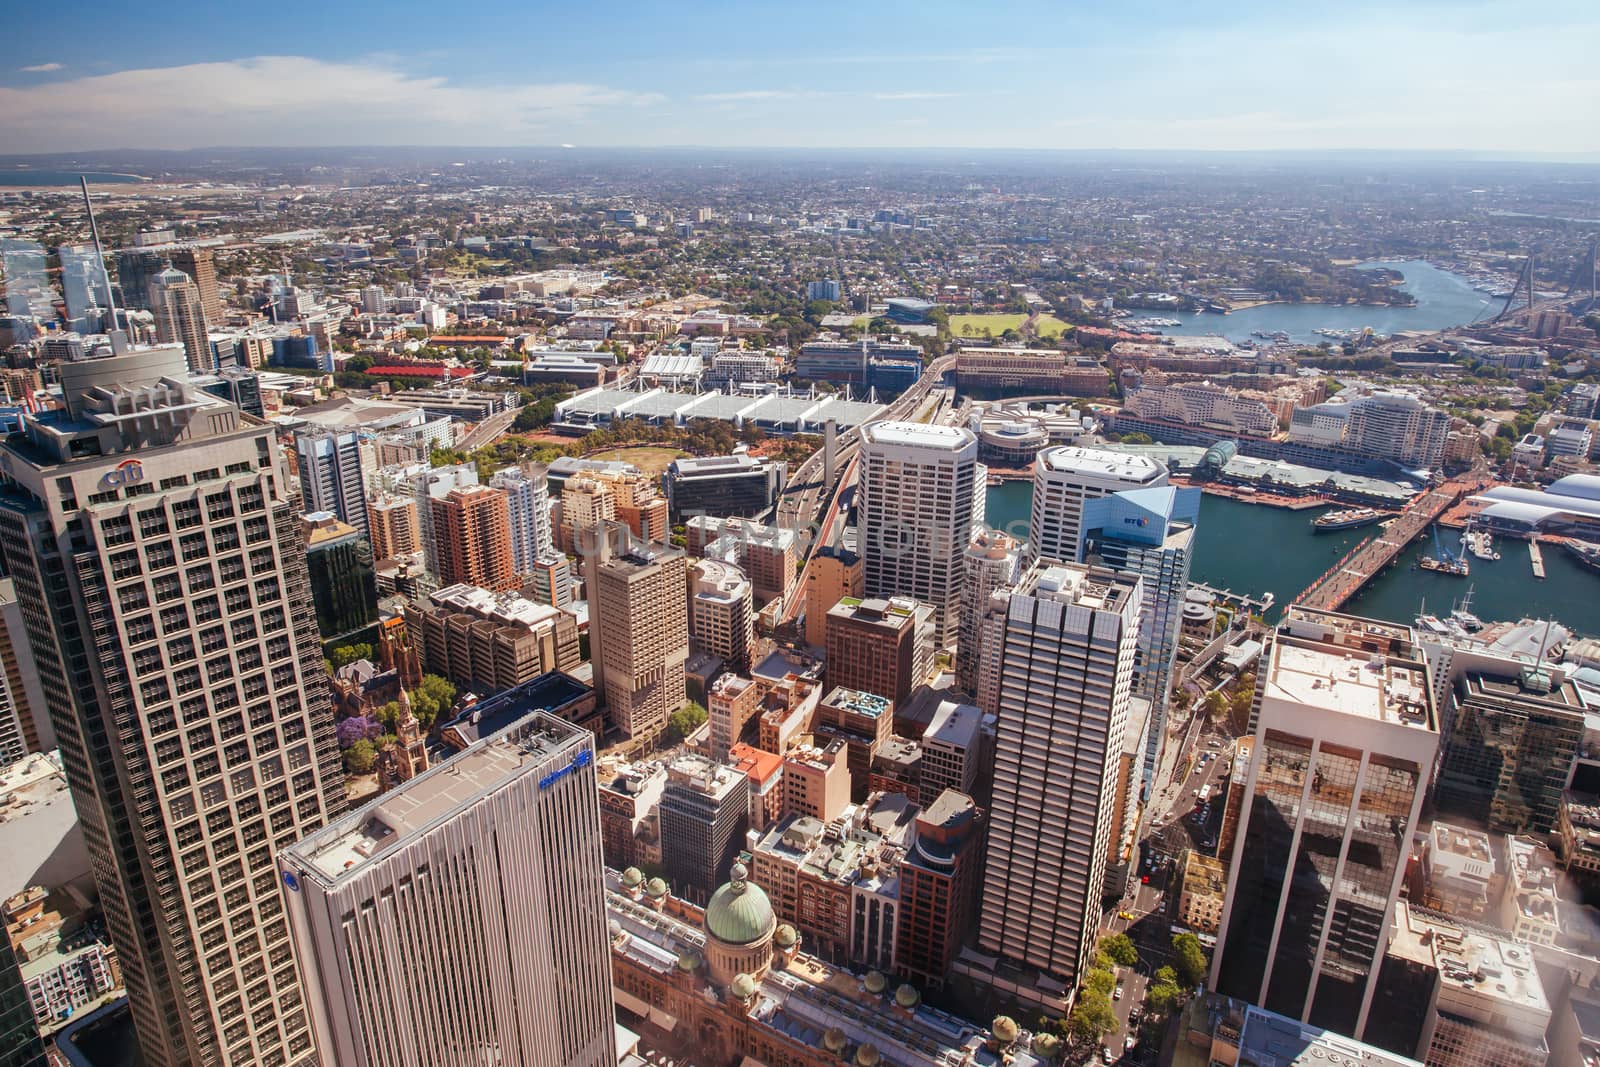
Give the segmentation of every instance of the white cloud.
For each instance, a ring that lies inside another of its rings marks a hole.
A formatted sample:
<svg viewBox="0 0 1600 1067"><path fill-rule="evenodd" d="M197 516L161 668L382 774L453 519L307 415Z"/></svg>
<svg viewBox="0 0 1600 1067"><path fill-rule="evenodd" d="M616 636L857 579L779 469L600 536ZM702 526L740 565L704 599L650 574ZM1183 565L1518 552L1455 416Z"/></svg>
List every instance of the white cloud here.
<svg viewBox="0 0 1600 1067"><path fill-rule="evenodd" d="M21 72L30 73L45 73L58 71L64 68L60 62L47 62L41 64L26 66L19 68Z"/></svg>
<svg viewBox="0 0 1600 1067"><path fill-rule="evenodd" d="M818 90L778 90L764 89L709 93L698 95L694 98L701 101L723 103L753 101L809 99L819 98L836 94Z"/></svg>
<svg viewBox="0 0 1600 1067"><path fill-rule="evenodd" d="M908 101L942 99L954 98L959 94L951 92L929 91L900 91L898 92L881 92L873 94L874 99L885 101Z"/></svg>
<svg viewBox="0 0 1600 1067"><path fill-rule="evenodd" d="M583 127L594 112L659 104L664 97L582 83L460 85L367 62L327 62L304 57L268 56L231 61L134 70L20 88L0 88L0 139L14 152L62 151L92 148L139 147L173 149L218 145L493 144L547 143Z"/></svg>

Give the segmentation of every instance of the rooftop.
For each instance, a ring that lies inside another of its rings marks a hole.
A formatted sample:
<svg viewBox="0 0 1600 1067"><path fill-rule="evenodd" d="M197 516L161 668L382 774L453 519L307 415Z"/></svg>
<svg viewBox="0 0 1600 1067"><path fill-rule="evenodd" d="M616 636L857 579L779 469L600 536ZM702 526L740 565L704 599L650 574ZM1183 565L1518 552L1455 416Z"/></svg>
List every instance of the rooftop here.
<svg viewBox="0 0 1600 1067"><path fill-rule="evenodd" d="M1101 449L1076 446L1060 446L1039 452L1037 459L1038 469L1051 472L1073 472L1137 483L1152 483L1166 474L1166 467L1146 455L1128 454Z"/></svg>
<svg viewBox="0 0 1600 1067"><path fill-rule="evenodd" d="M1550 1007L1529 946L1496 936L1480 928L1469 928L1422 916L1402 900L1397 903L1389 954L1437 969L1442 985L1457 994L1470 994L1472 998L1491 1001L1507 1009L1549 1017Z"/></svg>
<svg viewBox="0 0 1600 1067"><path fill-rule="evenodd" d="M399 845L418 838L523 773L531 761L541 763L570 750L576 761L587 757L589 732L543 712L533 712L502 732L477 743L375 801L289 847L284 854L330 889Z"/></svg>
<svg viewBox="0 0 1600 1067"><path fill-rule="evenodd" d="M1244 1022L1239 1039L1239 1064L1243 1067L1350 1067L1421 1067L1416 1061L1314 1026L1251 1005L1246 1008Z"/></svg>
<svg viewBox="0 0 1600 1067"><path fill-rule="evenodd" d="M1265 696L1306 707L1432 731L1437 729L1426 669L1408 627L1329 612L1314 611L1297 605L1290 608L1274 640Z"/></svg>
<svg viewBox="0 0 1600 1067"><path fill-rule="evenodd" d="M1121 610L1136 587L1137 579L1129 580L1107 569L1076 564L1042 561L1025 575L1017 588L1018 592L1038 599L1086 609L1116 612Z"/></svg>
<svg viewBox="0 0 1600 1067"><path fill-rule="evenodd" d="M970 431L963 428L910 422L880 422L865 427L862 431L863 439L874 443L909 446L947 451L958 451L974 444L976 439Z"/></svg>
<svg viewBox="0 0 1600 1067"><path fill-rule="evenodd" d="M971 749L982 725L982 712L976 706L945 700L939 703L923 736L923 742L933 741L961 749Z"/></svg>

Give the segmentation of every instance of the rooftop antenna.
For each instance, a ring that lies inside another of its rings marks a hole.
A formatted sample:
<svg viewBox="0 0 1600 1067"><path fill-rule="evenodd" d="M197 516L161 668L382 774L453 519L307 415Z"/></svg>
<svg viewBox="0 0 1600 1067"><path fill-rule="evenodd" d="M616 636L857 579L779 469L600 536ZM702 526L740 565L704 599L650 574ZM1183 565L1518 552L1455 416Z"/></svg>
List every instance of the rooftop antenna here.
<svg viewBox="0 0 1600 1067"><path fill-rule="evenodd" d="M91 232L91 236L111 313L112 328L108 333L114 355L123 355L128 351L129 345L126 332L118 327L117 308L105 260L104 252L85 175L80 175L80 184Z"/></svg>

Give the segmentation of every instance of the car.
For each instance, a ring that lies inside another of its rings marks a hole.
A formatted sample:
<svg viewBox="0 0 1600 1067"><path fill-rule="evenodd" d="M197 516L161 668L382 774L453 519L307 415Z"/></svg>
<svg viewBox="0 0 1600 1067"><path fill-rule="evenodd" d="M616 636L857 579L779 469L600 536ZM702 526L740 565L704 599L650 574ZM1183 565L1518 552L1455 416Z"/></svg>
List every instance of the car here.
<svg viewBox="0 0 1600 1067"><path fill-rule="evenodd" d="M1123 988L1120 984L1114 987L1113 1000L1118 1000L1122 999L1123 993Z"/></svg>
<svg viewBox="0 0 1600 1067"><path fill-rule="evenodd" d="M1140 1010L1136 1007L1131 1009L1128 1018L1128 1022L1130 1027L1137 1024L1140 1018Z"/></svg>
<svg viewBox="0 0 1600 1067"><path fill-rule="evenodd" d="M1141 878L1141 884L1149 884L1150 880L1149 875L1142 875Z"/></svg>
<svg viewBox="0 0 1600 1067"><path fill-rule="evenodd" d="M1135 919L1135 915L1127 911L1121 911L1117 914L1119 918L1126 921L1131 921Z"/></svg>
<svg viewBox="0 0 1600 1067"><path fill-rule="evenodd" d="M1221 747L1220 742L1214 739L1207 741L1207 747L1214 749Z"/></svg>
<svg viewBox="0 0 1600 1067"><path fill-rule="evenodd" d="M1103 1063L1109 1064L1113 1062L1114 1058L1114 1054L1109 1046L1102 1046L1102 1059Z"/></svg>
<svg viewBox="0 0 1600 1067"><path fill-rule="evenodd" d="M1131 1033L1125 1037L1124 1047L1124 1051L1131 1051L1137 1043L1135 1038Z"/></svg>

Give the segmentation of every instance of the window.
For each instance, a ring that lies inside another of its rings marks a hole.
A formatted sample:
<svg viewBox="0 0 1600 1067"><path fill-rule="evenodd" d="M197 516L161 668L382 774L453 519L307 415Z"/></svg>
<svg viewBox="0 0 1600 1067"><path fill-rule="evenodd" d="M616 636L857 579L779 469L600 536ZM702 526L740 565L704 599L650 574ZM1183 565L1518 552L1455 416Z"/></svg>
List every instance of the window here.
<svg viewBox="0 0 1600 1067"><path fill-rule="evenodd" d="M210 554L210 548L206 538L203 533L186 534L178 540L184 560L189 561L205 558Z"/></svg>
<svg viewBox="0 0 1600 1067"><path fill-rule="evenodd" d="M160 602L168 602L182 598L183 592L178 576L174 574L167 574L155 578L153 583L156 600Z"/></svg>
<svg viewBox="0 0 1600 1067"><path fill-rule="evenodd" d="M186 635L174 639L167 644L167 654L173 664L181 664L193 660L196 656L195 646L192 638Z"/></svg>
<svg viewBox="0 0 1600 1067"><path fill-rule="evenodd" d="M134 538L131 519L125 515L107 517L102 523L103 543L108 546L115 546L130 543Z"/></svg>
<svg viewBox="0 0 1600 1067"><path fill-rule="evenodd" d="M148 544L145 549L147 563L151 570L158 570L173 566L176 562L176 554L171 541L164 540Z"/></svg>
<svg viewBox="0 0 1600 1067"><path fill-rule="evenodd" d="M239 548L241 541L240 534L237 525L229 523L211 527L211 534L213 542L219 551L226 551Z"/></svg>
<svg viewBox="0 0 1600 1067"><path fill-rule="evenodd" d="M167 533L169 529L167 517L164 511L160 507L139 511L138 516L141 536L146 538Z"/></svg>
<svg viewBox="0 0 1600 1067"><path fill-rule="evenodd" d="M189 628L189 620L187 612L181 604L163 609L160 614L160 623L163 630L169 632L181 631ZM172 576L175 583L177 576Z"/></svg>
<svg viewBox="0 0 1600 1067"><path fill-rule="evenodd" d="M154 619L147 615L140 615L137 619L128 619L128 644L141 645L148 641L154 641L156 637L156 624ZM141 593L145 591L141 589Z"/></svg>
<svg viewBox="0 0 1600 1067"><path fill-rule="evenodd" d="M185 575L188 582L191 593L202 592L214 588L217 583L215 575L208 564L189 568Z"/></svg>
<svg viewBox="0 0 1600 1067"><path fill-rule="evenodd" d="M208 596L194 600L195 615L196 621L203 622L211 621L221 617L222 613L221 606L216 596Z"/></svg>
<svg viewBox="0 0 1600 1067"><path fill-rule="evenodd" d="M126 587L118 591L120 609L125 613L129 613L142 610L149 606L148 594L142 585ZM141 620L135 619L128 622L130 630ZM149 621L147 616L143 621Z"/></svg>
<svg viewBox="0 0 1600 1067"><path fill-rule="evenodd" d="M202 522L202 516L198 503L191 500L175 502L173 506L174 523L177 529L187 529L199 526Z"/></svg>

